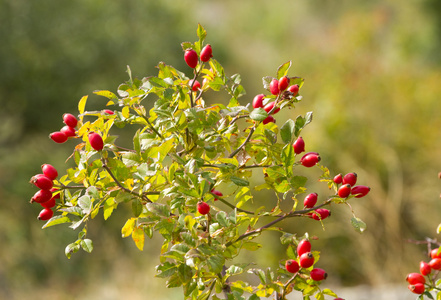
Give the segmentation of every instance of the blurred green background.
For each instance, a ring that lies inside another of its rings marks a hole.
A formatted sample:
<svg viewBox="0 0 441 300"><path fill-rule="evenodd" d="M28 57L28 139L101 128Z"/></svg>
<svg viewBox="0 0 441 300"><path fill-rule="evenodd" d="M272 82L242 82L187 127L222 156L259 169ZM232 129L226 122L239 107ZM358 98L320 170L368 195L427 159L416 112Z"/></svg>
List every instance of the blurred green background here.
<svg viewBox="0 0 441 300"><path fill-rule="evenodd" d="M275 75L277 66L289 60L294 62L289 75L305 77L305 84L301 91L304 98L295 111L280 112L278 119L294 118L298 114L314 110L314 120L302 133L309 151L319 151L326 166L336 172L358 172L360 184L370 185L372 190L368 197L352 202L357 215L367 223L368 229L361 236L350 227L351 210L336 205L324 231L318 222L285 223L301 235L306 231L320 239L313 246L322 252L320 267L329 270L328 286L345 287L367 285L374 288L398 284L406 291L404 279L407 273L418 270L419 261L426 259L424 246L417 246L405 240L436 236L435 227L441 222L438 173L441 169L440 109L441 81L441 4L438 0L378 1L259 0L247 1L170 1L120 1L0 0L0 200L0 299L146 299L181 299L181 289L167 290L163 280L153 277L161 242L157 239L149 240L147 250L139 253L131 239L121 239L120 230L130 212L120 208L107 223L98 216L88 229L96 247L91 255L81 251L68 260L64 254L64 246L76 240L77 233L63 226L41 230L42 223L36 219L40 208L28 202L36 189L27 181L39 171L42 163L51 163L61 171L76 142L57 145L48 138L48 134L62 127L62 114L66 112L77 114L77 102L84 95L90 95L88 109L105 106L105 99L91 95L97 89L116 91L117 85L127 79L126 64L130 66L135 77L156 75L155 64L163 61L187 72L180 43L196 40L197 23L201 23L208 32L207 42L213 45L215 58L223 64L228 74L240 73L247 93L241 103L251 102L254 95L264 92L261 77ZM285 257L284 248L279 246L252 253L251 258L265 265L274 266ZM270 234L264 242L276 244L280 236Z"/></svg>

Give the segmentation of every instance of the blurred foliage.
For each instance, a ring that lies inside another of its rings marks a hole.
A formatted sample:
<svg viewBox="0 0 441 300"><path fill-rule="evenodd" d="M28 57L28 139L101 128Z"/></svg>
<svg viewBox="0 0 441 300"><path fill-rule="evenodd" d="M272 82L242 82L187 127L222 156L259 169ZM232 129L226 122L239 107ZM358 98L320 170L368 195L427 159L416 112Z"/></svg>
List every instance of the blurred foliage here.
<svg viewBox="0 0 441 300"><path fill-rule="evenodd" d="M50 163L62 170L74 144L55 145L46 135L62 127L61 116L65 111L76 114L78 99L96 89L116 90L117 85L127 79L126 65L130 65L135 76L141 77L156 73L154 67L160 60L186 71L180 42L194 39L197 22L202 23L210 35L206 38L213 46L215 56L230 74L240 72L250 102L254 95L263 92L261 77L273 74L276 66L293 59L293 73L306 79L302 92L305 100L294 115L313 110L315 119L303 134L308 151L319 151L331 169L354 170L372 187L371 194L353 206L369 227L363 235L353 233L348 223L350 216L336 209L323 231L321 227L306 220L295 225L300 235L307 231L319 237L315 244L328 259L321 260L321 267L329 269L329 280L342 285L401 283L407 272L416 270L418 262L424 259L424 248L404 242L408 238L419 239L433 235L440 220L439 186L440 138L439 96L441 92L441 43L439 2L433 0L401 2L397 0L364 2L347 0L338 2L311 0L294 1L158 1L48 1L0 0L1 37L0 64L0 194L2 205L0 212L0 298L22 299L31 294L34 299L58 299L65 295L77 299L119 299L122 294L131 299L141 299L143 293L160 299L165 293L162 281L152 276L158 244L152 239L150 248L141 253L130 243L120 238L120 229L124 221L123 211L104 224L97 223L91 232L97 232L93 254L81 254L70 260L64 258L64 248L77 234L69 230L41 230L36 217L40 208L27 202L35 191L27 181L39 171L41 163ZM249 258L272 265L284 256L283 249L276 249L262 256ZM104 104L99 97L90 97L89 105L100 107ZM279 118L287 117L292 112L281 112ZM271 195L262 194L263 201Z"/></svg>

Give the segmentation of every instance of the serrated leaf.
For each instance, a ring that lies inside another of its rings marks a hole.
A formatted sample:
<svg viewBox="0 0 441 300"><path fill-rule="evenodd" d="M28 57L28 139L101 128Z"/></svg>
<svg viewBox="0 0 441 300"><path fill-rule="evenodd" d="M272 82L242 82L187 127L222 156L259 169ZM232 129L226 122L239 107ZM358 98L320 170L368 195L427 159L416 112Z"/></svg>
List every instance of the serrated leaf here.
<svg viewBox="0 0 441 300"><path fill-rule="evenodd" d="M295 162L295 153L292 145L290 144L286 144L282 150L281 157L282 160L285 167L291 167Z"/></svg>
<svg viewBox="0 0 441 300"><path fill-rule="evenodd" d="M250 182L246 180L238 177L236 176L231 176L230 178L232 182L238 186L249 186Z"/></svg>
<svg viewBox="0 0 441 300"><path fill-rule="evenodd" d="M142 228L138 227L137 227L133 230L132 234L132 238L135 243L135 244L140 251L144 251L143 250L145 239L144 231Z"/></svg>
<svg viewBox="0 0 441 300"><path fill-rule="evenodd" d="M83 239L85 240L81 240L80 244L82 249L87 252L90 253L93 251L93 244L92 240L88 239Z"/></svg>
<svg viewBox="0 0 441 300"><path fill-rule="evenodd" d="M292 64L292 62L290 61L287 62L279 66L277 72L277 79L281 79L280 78L287 75L288 71Z"/></svg>
<svg viewBox="0 0 441 300"><path fill-rule="evenodd" d="M85 214L88 214L90 211L92 207L92 202L89 196L88 195L84 195L78 199L78 206L82 209Z"/></svg>
<svg viewBox="0 0 441 300"><path fill-rule="evenodd" d="M87 96L83 96L80 100L78 104L78 109L81 116L83 114L85 110L85 106L87 101L88 96L86 95ZM82 120L82 117L81 118Z"/></svg>
<svg viewBox="0 0 441 300"><path fill-rule="evenodd" d="M197 33L197 35L202 43L203 39L204 40L207 34L206 30L203 28L201 24L198 24Z"/></svg>
<svg viewBox="0 0 441 300"><path fill-rule="evenodd" d="M161 216L168 217L170 214L169 208L164 204L158 203L147 203L146 206L148 210L156 215Z"/></svg>
<svg viewBox="0 0 441 300"><path fill-rule="evenodd" d="M225 263L225 258L221 255L213 255L215 256L210 256L207 260L207 262L209 266L213 273L217 273L221 272Z"/></svg>
<svg viewBox="0 0 441 300"><path fill-rule="evenodd" d="M354 218L351 218L351 223L355 230L360 233L364 232L364 231L366 228L366 224L360 219L356 217L352 217Z"/></svg>
<svg viewBox="0 0 441 300"><path fill-rule="evenodd" d="M72 254L77 252L80 248L80 245L77 243L72 243L68 245L67 245L65 249L65 255L66 255L69 260Z"/></svg>
<svg viewBox="0 0 441 300"><path fill-rule="evenodd" d="M280 133L282 140L285 144L290 143L292 142L295 132L295 122L292 120L290 119L285 122L285 123L280 129Z"/></svg>
<svg viewBox="0 0 441 300"><path fill-rule="evenodd" d="M268 113L262 108L261 107L254 109L250 114L250 118L257 121L261 121L265 120L268 116Z"/></svg>

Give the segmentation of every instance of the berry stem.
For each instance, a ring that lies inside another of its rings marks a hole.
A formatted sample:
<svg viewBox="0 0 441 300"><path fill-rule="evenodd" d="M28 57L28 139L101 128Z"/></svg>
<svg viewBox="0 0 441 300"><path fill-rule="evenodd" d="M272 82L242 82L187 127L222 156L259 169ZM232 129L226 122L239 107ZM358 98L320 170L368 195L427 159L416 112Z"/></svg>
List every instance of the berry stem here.
<svg viewBox="0 0 441 300"><path fill-rule="evenodd" d="M240 150L250 141L251 137L253 134L256 128L255 126L253 127L252 127L249 133L249 134L244 142L234 151L227 157L232 158L239 153Z"/></svg>

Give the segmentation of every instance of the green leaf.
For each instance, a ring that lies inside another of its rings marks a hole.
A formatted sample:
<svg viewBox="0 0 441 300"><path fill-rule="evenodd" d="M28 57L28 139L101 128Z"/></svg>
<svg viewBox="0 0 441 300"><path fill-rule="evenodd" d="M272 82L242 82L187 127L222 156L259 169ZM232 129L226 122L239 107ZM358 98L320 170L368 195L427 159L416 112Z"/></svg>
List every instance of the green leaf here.
<svg viewBox="0 0 441 300"><path fill-rule="evenodd" d="M292 145L290 144L286 144L283 149L281 154L281 158L285 167L291 167L295 162L295 153Z"/></svg>
<svg viewBox="0 0 441 300"><path fill-rule="evenodd" d="M81 240L80 244L82 249L87 252L90 253L93 251L93 244L92 240L88 239L83 239L85 240Z"/></svg>
<svg viewBox="0 0 441 300"><path fill-rule="evenodd" d="M277 79L281 79L280 78L287 75L288 71L292 64L292 62L290 61L287 62L279 66L277 72Z"/></svg>
<svg viewBox="0 0 441 300"><path fill-rule="evenodd" d="M101 96L103 96L111 100L118 100L118 98L114 93L107 90L97 90L93 92L95 94Z"/></svg>
<svg viewBox="0 0 441 300"><path fill-rule="evenodd" d="M204 40L207 34L206 30L203 28L201 24L198 24L197 33L198 38L199 37L201 43Z"/></svg>
<svg viewBox="0 0 441 300"><path fill-rule="evenodd" d="M65 251L65 255L66 255L69 260L70 258L72 253L76 253L80 248L80 245L76 242L74 243L72 243L66 246Z"/></svg>
<svg viewBox="0 0 441 300"><path fill-rule="evenodd" d="M140 200L138 199L134 199L132 202L132 211L135 217L140 217L138 216L142 213L143 207L143 206Z"/></svg>
<svg viewBox="0 0 441 300"><path fill-rule="evenodd" d="M91 210L92 206L92 202L89 196L88 195L84 195L78 199L78 204L81 209L82 209L85 214L88 214Z"/></svg>
<svg viewBox="0 0 441 300"><path fill-rule="evenodd" d="M47 228L56 225L71 222L71 221L67 216L59 215L53 217L44 224L42 228Z"/></svg>
<svg viewBox="0 0 441 300"><path fill-rule="evenodd" d="M292 142L295 132L295 122L291 119L290 119L285 122L285 123L280 129L280 133L282 140L285 144L290 143Z"/></svg>
<svg viewBox="0 0 441 300"><path fill-rule="evenodd" d="M221 211L216 214L216 219L220 225L224 227L228 227L229 225L229 220L227 218L227 213L223 211Z"/></svg>
<svg viewBox="0 0 441 300"><path fill-rule="evenodd" d="M351 223L355 230L360 233L364 232L364 231L366 228L366 224L360 219L356 217L352 217L354 218L351 218Z"/></svg>
<svg viewBox="0 0 441 300"><path fill-rule="evenodd" d="M268 116L268 113L262 108L261 107L254 109L250 114L250 118L256 121L261 121L265 120Z"/></svg>
<svg viewBox="0 0 441 300"><path fill-rule="evenodd" d="M238 177L236 176L231 176L230 178L232 182L238 186L249 186L250 182L246 180Z"/></svg>
<svg viewBox="0 0 441 300"><path fill-rule="evenodd" d="M221 272L225 263L225 258L221 255L213 255L215 256L210 256L207 260L207 262L210 268L213 273L217 273Z"/></svg>
<svg viewBox="0 0 441 300"><path fill-rule="evenodd" d="M157 273L155 277L162 278L164 278L172 276L177 270L177 266L174 264L170 262L167 261L162 264L157 266L156 269Z"/></svg>
<svg viewBox="0 0 441 300"><path fill-rule="evenodd" d="M323 289L323 294L324 294L334 297L338 297L336 293L335 293L331 290L327 288Z"/></svg>
<svg viewBox="0 0 441 300"><path fill-rule="evenodd" d="M158 203L147 203L146 206L149 211L154 214L159 216L168 217L170 216L170 212L168 207L164 204Z"/></svg>

